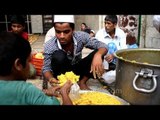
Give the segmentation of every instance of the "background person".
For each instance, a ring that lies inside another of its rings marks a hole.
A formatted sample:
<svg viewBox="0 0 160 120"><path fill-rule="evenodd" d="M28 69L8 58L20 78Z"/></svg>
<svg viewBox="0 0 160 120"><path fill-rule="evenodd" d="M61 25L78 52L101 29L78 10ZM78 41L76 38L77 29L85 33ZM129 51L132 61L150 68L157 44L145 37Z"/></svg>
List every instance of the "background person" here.
<svg viewBox="0 0 160 120"><path fill-rule="evenodd" d="M100 41L104 42L107 46L108 44L108 52L105 56L103 63L105 68L106 68L106 71L102 76L107 83L108 76L107 78L107 72L111 70L115 70L116 68L116 62L114 54L117 50L124 49L128 48L127 47L126 42L126 35L123 30L122 30L118 27L117 26L118 19L116 15L106 15L104 19L104 28L101 29L97 32L95 37ZM115 74L115 71L114 72Z"/></svg>
<svg viewBox="0 0 160 120"><path fill-rule="evenodd" d="M95 33L96 34L94 30L90 30L90 35L91 37L95 37Z"/></svg>
<svg viewBox="0 0 160 120"><path fill-rule="evenodd" d="M14 15L12 16L11 17L11 30L10 31L20 35L21 36L26 40L28 40L28 34L25 30L24 32L25 28L25 20L23 16L21 15Z"/></svg>
<svg viewBox="0 0 160 120"><path fill-rule="evenodd" d="M45 37L44 43L45 43L49 40L55 36L55 28L53 27L49 29L46 34Z"/></svg>
<svg viewBox="0 0 160 120"><path fill-rule="evenodd" d="M81 31L83 31L89 34L90 34L91 29L88 27L86 23L81 23Z"/></svg>

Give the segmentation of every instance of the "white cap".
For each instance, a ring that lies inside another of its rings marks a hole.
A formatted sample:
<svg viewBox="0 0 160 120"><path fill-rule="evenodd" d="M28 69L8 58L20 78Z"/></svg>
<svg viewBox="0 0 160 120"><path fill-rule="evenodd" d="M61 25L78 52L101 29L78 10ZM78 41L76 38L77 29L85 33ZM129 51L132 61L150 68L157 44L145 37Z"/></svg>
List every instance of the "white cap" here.
<svg viewBox="0 0 160 120"><path fill-rule="evenodd" d="M95 31L93 30L90 31L95 34Z"/></svg>
<svg viewBox="0 0 160 120"><path fill-rule="evenodd" d="M54 23L57 22L63 22L74 23L74 15L54 15Z"/></svg>

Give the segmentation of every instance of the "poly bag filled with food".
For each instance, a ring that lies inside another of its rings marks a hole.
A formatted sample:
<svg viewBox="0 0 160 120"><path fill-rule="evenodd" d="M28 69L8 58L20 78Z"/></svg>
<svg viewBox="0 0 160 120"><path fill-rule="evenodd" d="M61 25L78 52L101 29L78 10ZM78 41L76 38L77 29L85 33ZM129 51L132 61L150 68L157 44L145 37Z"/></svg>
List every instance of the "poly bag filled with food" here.
<svg viewBox="0 0 160 120"><path fill-rule="evenodd" d="M67 80L72 80L70 81L74 84L71 86L71 89L69 95L72 101L79 98L79 91L80 89L78 84L76 83L79 81L79 77L81 77L75 74L71 71L70 72L66 72L65 74L58 75L57 78L59 81L59 85L62 86L64 85Z"/></svg>

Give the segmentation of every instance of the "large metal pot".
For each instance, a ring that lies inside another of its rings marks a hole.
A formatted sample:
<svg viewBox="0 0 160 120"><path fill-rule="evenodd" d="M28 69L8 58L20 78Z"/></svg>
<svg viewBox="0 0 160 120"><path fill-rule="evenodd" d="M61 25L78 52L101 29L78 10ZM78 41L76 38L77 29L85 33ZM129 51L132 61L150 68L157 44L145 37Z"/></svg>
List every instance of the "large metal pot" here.
<svg viewBox="0 0 160 120"><path fill-rule="evenodd" d="M128 49L118 50L115 54L116 58L118 59L117 62L116 75L115 94L116 95L134 105L155 105L160 104L160 49L159 49L158 49L136 48L138 49Z"/></svg>

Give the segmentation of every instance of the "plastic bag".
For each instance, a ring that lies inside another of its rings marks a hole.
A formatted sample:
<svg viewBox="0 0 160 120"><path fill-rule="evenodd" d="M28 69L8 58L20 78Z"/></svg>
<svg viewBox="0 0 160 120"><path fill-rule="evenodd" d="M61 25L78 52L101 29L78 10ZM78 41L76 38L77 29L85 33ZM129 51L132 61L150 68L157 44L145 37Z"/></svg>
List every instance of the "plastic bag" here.
<svg viewBox="0 0 160 120"><path fill-rule="evenodd" d="M69 92L69 97L70 97L72 101L76 99L79 99L80 97L80 92L79 94L80 89L79 85L76 83L74 83L71 87L70 94Z"/></svg>
<svg viewBox="0 0 160 120"><path fill-rule="evenodd" d="M103 78L105 83L110 84L114 82L115 82L116 78L116 70L112 70L107 72L106 72L102 75L102 79Z"/></svg>

